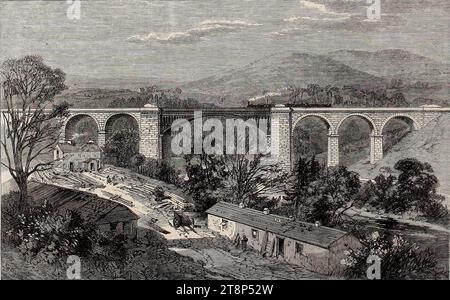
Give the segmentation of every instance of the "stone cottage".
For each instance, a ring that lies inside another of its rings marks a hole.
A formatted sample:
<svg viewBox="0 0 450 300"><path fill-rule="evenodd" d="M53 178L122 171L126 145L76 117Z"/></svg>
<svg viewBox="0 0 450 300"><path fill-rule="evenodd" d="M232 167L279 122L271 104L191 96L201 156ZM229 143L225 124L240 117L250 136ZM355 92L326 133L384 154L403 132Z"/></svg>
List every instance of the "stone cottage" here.
<svg viewBox="0 0 450 300"><path fill-rule="evenodd" d="M58 162L57 166L65 170L73 172L78 171L97 171L101 168L102 164L102 152L100 147L92 142L85 144L76 144L70 141L63 143L58 143L54 150L54 160Z"/></svg>
<svg viewBox="0 0 450 300"><path fill-rule="evenodd" d="M314 224L295 221L289 218L247 208L242 208L236 205L224 202L219 202L207 211L208 217L208 228L237 242L245 235L248 247L260 252L264 257L275 257L286 262L298 265L315 272L331 275L340 273L344 268L341 262L345 257L346 250L360 248L360 243L357 238L343 231Z"/></svg>

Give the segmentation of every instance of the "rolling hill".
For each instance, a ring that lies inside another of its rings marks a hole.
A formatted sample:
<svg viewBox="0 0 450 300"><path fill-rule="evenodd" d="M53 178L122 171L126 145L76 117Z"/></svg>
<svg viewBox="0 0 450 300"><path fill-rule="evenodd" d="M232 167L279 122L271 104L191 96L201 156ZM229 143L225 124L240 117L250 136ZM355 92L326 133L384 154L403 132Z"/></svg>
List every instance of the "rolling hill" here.
<svg viewBox="0 0 450 300"><path fill-rule="evenodd" d="M354 69L366 72L375 76L387 78L400 78L407 82L424 81L434 84L443 84L448 86L448 82L450 73L450 64L438 62L429 58L406 51L398 49L388 49L373 52L367 51L345 50L340 50L328 53L326 56L334 60L342 63Z"/></svg>
<svg viewBox="0 0 450 300"><path fill-rule="evenodd" d="M391 49L373 52L365 51L342 50L331 52L325 55L316 55L304 53L278 53L264 57L240 68L233 69L213 76L189 82L181 83L148 78L128 78L116 79L98 78L94 79L68 75L68 85L72 88L58 97L74 102L79 107L106 107L113 99L137 96L137 87L156 85L163 88L169 88L180 87L183 91L183 96L194 98L201 102L215 104L221 106L246 106L248 99L258 97L267 93L278 99L285 99L288 92L286 87L291 84L303 87L311 83L316 83L322 86L331 85L341 87L347 85L369 88L386 88L393 78L403 80L404 85L401 89L408 102L413 105L432 104L447 105L448 101L450 65L402 50ZM429 86L415 86L416 81L427 82Z"/></svg>
<svg viewBox="0 0 450 300"><path fill-rule="evenodd" d="M204 102L216 101L222 97L226 98L226 106L242 106L249 98L261 95L264 91L277 92L285 90L289 84L304 86L310 83L318 83L324 86L330 84L338 86L351 85L358 85L366 87L372 87L385 86L388 82L384 79L350 67L328 57L303 53L294 53L289 55L276 54L265 57L241 68L231 70L218 75L187 83L181 86L184 92Z"/></svg>

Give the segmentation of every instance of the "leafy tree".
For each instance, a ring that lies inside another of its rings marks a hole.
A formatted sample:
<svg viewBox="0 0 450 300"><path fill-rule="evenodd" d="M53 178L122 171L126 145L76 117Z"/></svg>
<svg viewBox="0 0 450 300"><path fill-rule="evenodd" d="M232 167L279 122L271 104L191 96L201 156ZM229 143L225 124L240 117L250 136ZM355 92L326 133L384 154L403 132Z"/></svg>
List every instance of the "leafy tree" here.
<svg viewBox="0 0 450 300"><path fill-rule="evenodd" d="M210 105L198 102L196 99L190 98L182 98L182 91L180 88L170 89L162 89L155 86L150 86L148 87L143 87L139 89L139 94L135 97L116 99L110 103L109 107L116 108L124 108L135 107L137 108L144 107L144 105L151 103L159 107L168 108L201 108L211 106L213 105Z"/></svg>
<svg viewBox="0 0 450 300"><path fill-rule="evenodd" d="M289 85L288 87L289 95L289 102L293 104L297 104L299 102L300 104L304 104L303 101L303 97L306 92L307 94L307 89L305 88L301 88L297 86L293 85Z"/></svg>
<svg viewBox="0 0 450 300"><path fill-rule="evenodd" d="M390 99L391 103L395 105L397 107L402 107L409 106L408 102L407 102L405 97L403 93L402 92L397 90L392 95Z"/></svg>
<svg viewBox="0 0 450 300"><path fill-rule="evenodd" d="M398 178L393 175L386 176L381 174L376 177L373 182L367 182L366 187L367 193L361 194L361 198L368 202L376 208L383 209L387 212L395 213L399 214L407 212L421 212L427 219L435 221L447 221L448 212L447 208L443 205L445 198L437 193L438 179L433 173L432 167L427 163L421 162L413 158L407 158L398 161L395 165L395 169L399 172Z"/></svg>
<svg viewBox="0 0 450 300"><path fill-rule="evenodd" d="M306 88L306 91L308 95L309 96L313 99L315 104L319 104L319 98L318 96L322 89L319 84L308 84Z"/></svg>
<svg viewBox="0 0 450 300"><path fill-rule="evenodd" d="M227 177L226 188L229 192L227 197L228 201L236 203L242 203L249 207L253 207L264 201L269 195L283 191L285 176L277 166L273 164L268 164L263 161L264 155L261 154L252 156L239 154L233 155L227 155L225 159Z"/></svg>
<svg viewBox="0 0 450 300"><path fill-rule="evenodd" d="M388 210L395 212L404 212L414 205L419 208L423 207L432 195L436 194L436 190L438 185L438 178L433 174L433 170L430 164L421 162L413 158L408 158L398 161L394 166L395 169L400 172L397 183L397 188L395 196L396 200Z"/></svg>
<svg viewBox="0 0 450 300"><path fill-rule="evenodd" d="M292 203L293 216L298 217L299 213L299 208L311 194L310 184L315 181L319 178L321 168L320 164L316 160L314 155L309 161L305 157L300 157L295 165L293 172L289 181L288 189L286 190L287 200Z"/></svg>
<svg viewBox="0 0 450 300"><path fill-rule="evenodd" d="M168 183L173 184L177 186L181 186L179 176L179 172L172 167L169 163L163 160L158 160L149 158L145 160L145 162L141 167L136 169L136 171L143 175Z"/></svg>
<svg viewBox="0 0 450 300"><path fill-rule="evenodd" d="M385 209L389 210L392 204L393 197L395 192L395 187L396 177L392 175L387 176L387 177L381 174L374 178L373 191L375 195L375 199L372 203L375 207L380 206Z"/></svg>
<svg viewBox="0 0 450 300"><path fill-rule="evenodd" d="M339 88L334 86L329 85L325 87L325 91L328 99L328 102L332 105L336 104L335 103L335 100L338 95L339 97L340 90Z"/></svg>
<svg viewBox="0 0 450 300"><path fill-rule="evenodd" d="M224 179L227 175L226 167L223 157L214 155L200 154L202 155L186 155L185 159L187 163L186 168L186 174L185 190L193 199L196 211L200 212L204 212L215 204L223 195Z"/></svg>
<svg viewBox="0 0 450 300"><path fill-rule="evenodd" d="M65 83L65 74L59 69L53 69L45 64L40 56L31 55L18 59L8 59L0 66L1 82L5 101L6 109L3 113L3 129L1 143L8 163L2 163L8 170L19 188L20 193L18 211L23 211L27 204L28 192L28 179L33 173L52 168L52 161L44 161L39 159L46 154L50 154L58 141L62 124L62 118L68 116L68 104L64 103L57 105L53 105L54 97L66 88Z"/></svg>
<svg viewBox="0 0 450 300"><path fill-rule="evenodd" d="M345 213L356 205L361 200L356 197L360 188L359 174L355 172L349 171L345 166L340 166L338 167L330 167L323 170L318 180L312 183L311 187L312 191L310 199L309 210L307 217L307 221L320 221L323 225L334 226L341 224Z"/></svg>
<svg viewBox="0 0 450 300"><path fill-rule="evenodd" d="M439 218L446 217L448 213L446 213L447 209L442 205L443 197L437 194L437 188L439 183L437 177L433 174L433 170L430 164L425 162L421 162L414 158L406 158L397 162L394 167L399 173L396 187L397 187L392 204L388 211L401 213L413 209L423 212L426 215L432 218Z"/></svg>
<svg viewBox="0 0 450 300"><path fill-rule="evenodd" d="M116 162L118 166L125 167L129 166L131 158L138 153L139 137L138 133L134 130L121 130L119 131L115 131L106 143L104 151L105 155L116 158Z"/></svg>

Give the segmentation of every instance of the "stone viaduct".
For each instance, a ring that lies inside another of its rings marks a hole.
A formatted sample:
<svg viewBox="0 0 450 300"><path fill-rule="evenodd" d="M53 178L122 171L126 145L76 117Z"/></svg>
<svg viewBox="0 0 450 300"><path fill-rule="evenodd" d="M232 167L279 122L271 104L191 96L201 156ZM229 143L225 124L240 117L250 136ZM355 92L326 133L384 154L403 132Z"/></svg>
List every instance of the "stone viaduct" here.
<svg viewBox="0 0 450 300"><path fill-rule="evenodd" d="M272 158L276 160L284 169L290 169L293 163L292 140L294 130L301 120L312 117L322 119L328 128L328 166L335 166L339 164L339 128L346 119L353 116L357 116L365 120L371 128L370 143L370 162L374 164L383 158L383 129L390 119L398 118L406 120L414 130L419 130L431 121L445 113L450 113L450 108L430 107L408 108L292 108L280 105L270 108L229 108L201 109L204 118L231 118L254 119L259 120L263 118L268 120L269 127L268 134ZM173 121L180 118L192 120L195 109L163 109L150 106L145 108L129 109L70 109L70 115L65 121L62 135L64 139L70 139L66 136L66 128L69 123L74 122L80 117L87 116L95 120L98 130L98 144L103 147L110 130L110 125L117 117L126 116L139 128L140 141L139 148L141 153L147 157L156 158L162 158L165 151L170 151L163 144L163 137L168 132Z"/></svg>

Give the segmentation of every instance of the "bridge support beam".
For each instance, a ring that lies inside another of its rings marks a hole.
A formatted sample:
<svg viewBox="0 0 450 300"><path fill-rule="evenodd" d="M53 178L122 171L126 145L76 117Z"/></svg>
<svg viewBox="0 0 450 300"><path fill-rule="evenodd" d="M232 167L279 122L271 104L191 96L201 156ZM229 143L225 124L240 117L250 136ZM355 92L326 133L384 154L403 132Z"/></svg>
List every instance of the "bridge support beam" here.
<svg viewBox="0 0 450 300"><path fill-rule="evenodd" d="M374 164L383 159L383 135L379 135L373 134L370 137L370 164Z"/></svg>
<svg viewBox="0 0 450 300"><path fill-rule="evenodd" d="M285 107L276 107L272 108L271 115L271 136L270 138L271 160L279 165L282 170L289 172L291 171L292 164L291 157L291 122L290 109Z"/></svg>
<svg viewBox="0 0 450 300"><path fill-rule="evenodd" d="M332 167L340 165L339 164L339 135L333 134L329 135L328 136L328 149L327 154L328 152L327 163L328 167Z"/></svg>
<svg viewBox="0 0 450 300"><path fill-rule="evenodd" d="M104 130L99 130L98 133L98 146L100 147L104 147L106 144L106 131Z"/></svg>
<svg viewBox="0 0 450 300"><path fill-rule="evenodd" d="M156 107L152 108L147 108L141 113L140 128L140 139L139 150L141 154L148 158L158 159L162 158L160 157L161 149L159 127L159 109Z"/></svg>

